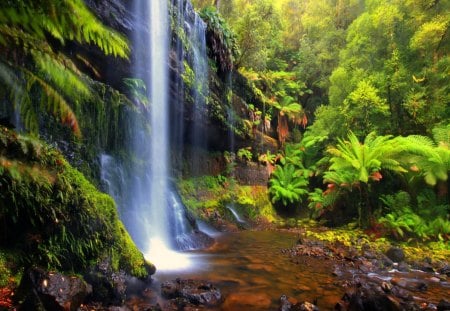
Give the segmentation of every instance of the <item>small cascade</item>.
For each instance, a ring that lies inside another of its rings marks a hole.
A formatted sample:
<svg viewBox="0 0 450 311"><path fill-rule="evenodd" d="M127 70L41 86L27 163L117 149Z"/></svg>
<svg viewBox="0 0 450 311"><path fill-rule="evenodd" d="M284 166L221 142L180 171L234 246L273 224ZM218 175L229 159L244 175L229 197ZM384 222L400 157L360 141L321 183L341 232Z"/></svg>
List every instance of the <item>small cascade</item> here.
<svg viewBox="0 0 450 311"><path fill-rule="evenodd" d="M206 43L206 24L195 11L191 3L186 0L184 14L184 23L185 29L190 45L190 49L186 56L187 64L190 65L194 79L191 91L193 103L192 122L191 129L189 132L190 137L189 140L194 147L201 150L207 149L204 121L207 117L206 112L206 101L209 93L207 52ZM195 154L191 154L192 164L192 171L195 175L201 172L202 164L199 158Z"/></svg>
<svg viewBox="0 0 450 311"><path fill-rule="evenodd" d="M228 130L228 137L229 149L231 153L235 153L235 135L234 131L236 126L236 119L235 112L232 105L232 73L230 72L227 77L226 81L227 95L226 93L228 105L227 110L227 120L229 129Z"/></svg>
<svg viewBox="0 0 450 311"><path fill-rule="evenodd" d="M113 197L118 207L121 208L123 206L122 201L122 194L123 186L126 182L122 165L113 157L109 155L105 154L100 154L100 163L101 167L100 178L104 189L108 193ZM119 210L119 214L121 214L120 208Z"/></svg>
<svg viewBox="0 0 450 311"><path fill-rule="evenodd" d="M247 221L240 216L236 210L234 206L234 204L227 204L226 207L232 214L238 223L245 224L247 224Z"/></svg>

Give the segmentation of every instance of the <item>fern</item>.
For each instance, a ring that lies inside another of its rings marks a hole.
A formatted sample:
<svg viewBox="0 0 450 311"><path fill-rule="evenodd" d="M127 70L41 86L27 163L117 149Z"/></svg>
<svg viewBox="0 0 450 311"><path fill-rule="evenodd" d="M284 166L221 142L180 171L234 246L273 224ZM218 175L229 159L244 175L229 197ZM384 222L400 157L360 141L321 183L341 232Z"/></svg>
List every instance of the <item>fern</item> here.
<svg viewBox="0 0 450 311"><path fill-rule="evenodd" d="M283 167L279 166L277 168L274 172L270 181L270 186L269 191L272 195L272 201L274 202L281 201L285 207L290 203L300 202L302 200L302 196L308 194L307 188L309 181L301 175L300 176L293 165L289 164Z"/></svg>
<svg viewBox="0 0 450 311"><path fill-rule="evenodd" d="M27 128L32 131L37 131L37 119L40 108L53 114L60 119L62 123L68 125L78 137L81 133L73 109L79 104L91 100L92 92L89 86L90 81L77 67L69 55L56 51L55 47L50 45L49 41L58 41L63 46L70 41L74 41L80 44L88 44L96 46L106 55L111 55L124 58L128 58L129 48L127 42L123 36L103 25L86 6L82 0L23 0L18 2L7 1L0 4L0 44L3 50L0 54L0 80L10 91L12 103L21 110L22 117ZM41 103L39 106L29 92L36 92L40 95ZM11 54L15 56L6 58Z"/></svg>
<svg viewBox="0 0 450 311"><path fill-rule="evenodd" d="M434 142L431 138L425 136L413 135L406 137L398 137L398 142L404 146L403 149L410 165L416 166L420 173L424 178L427 184L434 186L440 180L445 182L448 178L448 173L450 170L450 149L448 149L445 141L446 137L445 128L439 128L434 130L437 139L439 139L438 144Z"/></svg>
<svg viewBox="0 0 450 311"><path fill-rule="evenodd" d="M450 124L445 125L447 126L439 126L435 128L432 130L434 141L436 141L438 144L440 146L447 149L450 149Z"/></svg>

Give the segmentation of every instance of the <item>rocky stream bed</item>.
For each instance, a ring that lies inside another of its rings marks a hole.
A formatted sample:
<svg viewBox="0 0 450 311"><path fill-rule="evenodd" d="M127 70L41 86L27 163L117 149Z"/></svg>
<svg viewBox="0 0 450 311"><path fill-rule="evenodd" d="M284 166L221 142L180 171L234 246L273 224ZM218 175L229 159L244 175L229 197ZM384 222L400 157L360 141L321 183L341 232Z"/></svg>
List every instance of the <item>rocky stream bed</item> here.
<svg viewBox="0 0 450 311"><path fill-rule="evenodd" d="M34 310L37 305L48 310L237 310L436 310L450 310L450 265L444 261L432 262L425 253L423 261L410 262L401 248L393 247L383 253L366 244L358 249L337 243L330 243L304 237L299 233L274 231L244 231L220 235L213 246L207 250L192 252L188 254L195 264L192 269L188 268L182 271L158 272L149 280L130 279L124 274L113 274L108 277L99 277L100 271L92 271L90 277L85 277L87 284L76 276L66 276L36 268L27 272L19 289L5 288L0 291L0 310ZM30 293L20 306L15 301L15 296L25 289Z"/></svg>

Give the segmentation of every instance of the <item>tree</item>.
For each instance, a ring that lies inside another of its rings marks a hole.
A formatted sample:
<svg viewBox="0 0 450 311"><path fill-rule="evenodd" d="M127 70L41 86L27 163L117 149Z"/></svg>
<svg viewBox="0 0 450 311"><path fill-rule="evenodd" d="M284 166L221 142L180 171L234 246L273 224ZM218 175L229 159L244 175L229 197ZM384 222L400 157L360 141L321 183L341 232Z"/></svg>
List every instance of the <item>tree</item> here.
<svg viewBox="0 0 450 311"><path fill-rule="evenodd" d="M350 132L347 140L338 139L338 143L335 147L331 147L326 151L331 155L330 162L331 164L327 172L324 173L324 182L331 183L338 187L350 190L359 189L360 199L358 203L358 222L361 226L362 211L364 211L368 217L371 217L372 209L369 197L370 188L370 184L382 179L381 169L385 169L395 172L406 172L402 162L397 160L400 154L403 150L392 137L391 135L383 136L378 136L373 132L368 134L365 138L363 143L360 143L354 132Z"/></svg>
<svg viewBox="0 0 450 311"><path fill-rule="evenodd" d="M79 57L68 52L64 52L63 47L69 42L76 42L80 44L91 44L97 47L106 55L110 55L127 58L129 50L127 42L123 36L105 26L91 13L82 0L55 1L45 0L23 0L19 1L3 1L0 5L0 44L2 48L0 55L0 87L10 94L9 100L16 109L20 109L26 126L33 131L37 131L37 120L40 109L44 109L60 118L61 122L69 126L76 135L81 134L76 117L73 111L72 107L90 99L91 93L88 83L89 79L78 69L72 57ZM41 101L33 100L36 96L40 97Z"/></svg>
<svg viewBox="0 0 450 311"><path fill-rule="evenodd" d="M356 132L358 136L366 136L369 130L377 130L384 129L385 124L384 120L389 114L389 108L384 100L379 97L376 89L368 82L364 80L359 82L356 89L347 96L343 103L343 110L342 110L348 129L351 129Z"/></svg>
<svg viewBox="0 0 450 311"><path fill-rule="evenodd" d="M250 68L258 70L263 70L267 68L267 63L273 52L273 46L277 44L280 31L279 18L278 12L274 6L273 1L269 0L260 0L248 1L236 0L236 15L230 18L230 23L237 35L237 42L240 48L241 53L236 60L236 66Z"/></svg>
<svg viewBox="0 0 450 311"><path fill-rule="evenodd" d="M342 109L360 87L361 80L370 84L380 101L385 103L388 110L384 109L384 119L391 121L383 128L379 128L379 115L369 119L365 133L375 130L405 135L414 133L424 135L437 124L448 121L450 117L447 107L450 102L449 82L443 82L450 65L448 31L449 24L448 13L449 5L438 1L430 5L420 1L394 1L387 3L383 1L374 0L367 3L365 10L348 27L345 47L340 52L339 64L330 77L329 99L331 105L337 109Z"/></svg>

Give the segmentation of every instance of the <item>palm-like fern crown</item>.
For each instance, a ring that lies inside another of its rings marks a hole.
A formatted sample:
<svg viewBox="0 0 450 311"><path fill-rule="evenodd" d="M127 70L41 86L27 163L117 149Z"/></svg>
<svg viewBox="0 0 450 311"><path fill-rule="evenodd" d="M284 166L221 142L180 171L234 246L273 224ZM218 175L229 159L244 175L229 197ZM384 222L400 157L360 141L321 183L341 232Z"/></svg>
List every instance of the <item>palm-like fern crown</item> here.
<svg viewBox="0 0 450 311"><path fill-rule="evenodd" d="M332 147L328 149L328 153L333 157L330 159L331 165L328 172L324 174L325 180L338 184L345 184L357 182L367 183L372 174L376 173L382 169L386 169L399 172L406 172L398 158L402 151L401 147L390 135L384 136L377 136L374 132L367 135L363 143L360 143L358 139L354 133L350 132L347 140L338 139L338 143L336 147Z"/></svg>
<svg viewBox="0 0 450 311"><path fill-rule="evenodd" d="M399 138L399 140L403 146L404 150L410 155L408 160L410 164L415 166L419 172L424 177L426 182L430 185L435 185L438 180L445 181L448 179L448 173L450 170L450 125L440 126L433 129L433 136L434 140L425 136L415 135Z"/></svg>
<svg viewBox="0 0 450 311"><path fill-rule="evenodd" d="M69 55L60 52L48 42L58 42L63 45L70 41L97 46L106 55L110 55L127 58L129 50L127 41L118 33L104 26L89 10L82 0L21 0L17 1L5 0L0 5L0 44L2 48L0 55L0 86L9 91L12 104L20 108L26 126L33 131L37 131L37 116L39 109L44 109L59 117L61 122L71 127L76 136L81 134L76 117L72 109L75 105L88 101L91 95L91 91L88 86L88 78L79 70ZM31 94L36 95L35 91L41 97L40 106L36 107Z"/></svg>

